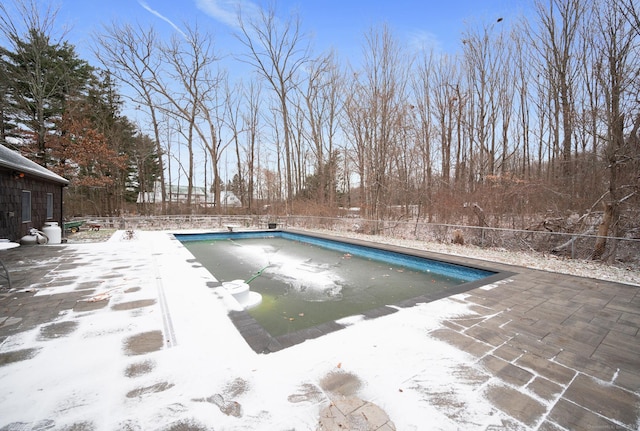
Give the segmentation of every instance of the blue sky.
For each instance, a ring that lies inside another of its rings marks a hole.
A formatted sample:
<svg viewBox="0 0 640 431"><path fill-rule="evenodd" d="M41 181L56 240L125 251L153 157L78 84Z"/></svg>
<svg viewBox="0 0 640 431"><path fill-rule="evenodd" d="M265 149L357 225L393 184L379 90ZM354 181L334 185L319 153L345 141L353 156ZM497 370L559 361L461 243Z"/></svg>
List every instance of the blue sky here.
<svg viewBox="0 0 640 431"><path fill-rule="evenodd" d="M292 11L297 11L301 20L302 31L311 36L312 56L331 49L336 52L338 61L358 69L366 34L375 27L386 23L401 47L413 53L423 44L439 53L455 54L461 51L462 34L468 22L478 28L495 22L500 17L505 29L525 14L534 0L390 0L277 0L276 7L278 17L285 20ZM233 59L242 46L234 36L236 11L238 3L248 13L269 5L270 0L43 0L59 6L57 25L70 27L66 39L76 46L78 55L94 66L101 66L93 57L90 47L93 33L101 31L101 27L113 22L152 25L156 31L167 37L177 29L184 28L184 23L197 24L199 29L213 34L216 53L226 57L222 67L228 70L231 81L241 78L246 81L247 66ZM223 154L221 172L225 181L234 173L227 165L228 160L233 166L233 156ZM131 118L136 117L137 112L124 111ZM202 185L201 174L195 182Z"/></svg>
<svg viewBox="0 0 640 431"><path fill-rule="evenodd" d="M401 47L410 53L425 43L437 52L453 54L461 52L462 34L468 22L478 28L495 22L500 17L505 29L525 14L534 0L460 0L438 1L394 0L390 1L370 0L277 0L277 16L284 20L292 10L299 14L303 33L311 35L312 56L331 49L336 52L338 61L358 69L366 34L377 25L386 24ZM80 0L49 0L60 6L56 24L69 26L67 40L76 46L79 56L95 66L100 66L91 53L92 34L101 31L101 27L113 22L152 25L156 31L167 37L177 29L184 28L184 23L198 24L198 28L213 34L216 54L226 56L222 67L228 70L232 82L239 78L246 80L247 66L233 59L242 46L232 34L235 29L236 6L239 2L247 13L269 5L269 0ZM233 173L234 157L225 153L222 157L221 175L226 182ZM124 113L134 119L138 113L125 109ZM202 185L202 176L199 172L195 183Z"/></svg>
<svg viewBox="0 0 640 431"><path fill-rule="evenodd" d="M465 28L465 23L490 23L501 17L506 20L523 15L533 0L472 0L426 1L406 0L383 1L369 0L280 0L276 3L279 16L286 17L290 10L298 10L304 32L311 34L314 53L333 48L340 58L350 59L360 54L364 39L363 35L376 25L386 23L403 46L410 47L425 41L439 51L453 53L459 51L461 35ZM56 4L60 6L57 24L70 26L69 41L76 45L81 56L90 61L88 46L92 32L100 29L101 25L112 21L150 23L160 32L173 32L172 24L180 28L186 22L198 24L215 34L216 44L223 51L233 52L237 47L236 42L230 35L233 30L232 22L238 2L248 11L269 5L267 1L233 0L112 0L106 2L90 0L57 0Z"/></svg>

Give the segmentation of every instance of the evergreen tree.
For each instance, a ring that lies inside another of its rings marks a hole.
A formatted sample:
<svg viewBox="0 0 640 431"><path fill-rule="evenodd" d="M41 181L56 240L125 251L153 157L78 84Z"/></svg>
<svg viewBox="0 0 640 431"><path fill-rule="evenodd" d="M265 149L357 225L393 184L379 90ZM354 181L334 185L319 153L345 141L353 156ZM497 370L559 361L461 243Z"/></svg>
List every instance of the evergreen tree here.
<svg viewBox="0 0 640 431"><path fill-rule="evenodd" d="M44 165L48 165L47 144L56 120L60 120L68 104L86 94L87 86L93 71L86 61L80 59L75 52L74 47L66 42L60 43L52 43L49 36L38 28L30 28L25 39L13 39L13 51L3 47L0 52L3 75L3 106L7 107L4 111L6 125L4 131L14 128L14 135L22 138L23 142L33 145L38 160Z"/></svg>
<svg viewBox="0 0 640 431"><path fill-rule="evenodd" d="M247 185L240 175L237 172L227 184L227 190L232 192L243 204L248 201L247 189Z"/></svg>

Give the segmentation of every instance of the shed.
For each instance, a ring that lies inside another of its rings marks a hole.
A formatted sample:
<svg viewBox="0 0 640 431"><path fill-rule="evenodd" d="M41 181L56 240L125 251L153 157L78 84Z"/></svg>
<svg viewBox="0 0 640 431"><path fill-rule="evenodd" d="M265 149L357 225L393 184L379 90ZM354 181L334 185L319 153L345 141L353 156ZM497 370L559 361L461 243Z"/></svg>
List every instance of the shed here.
<svg viewBox="0 0 640 431"><path fill-rule="evenodd" d="M0 144L0 238L7 238L12 241L17 241L23 236L28 234L31 228L42 230L46 222L57 222L62 228L63 218L63 188L69 184L68 180L41 166L2 144Z"/></svg>

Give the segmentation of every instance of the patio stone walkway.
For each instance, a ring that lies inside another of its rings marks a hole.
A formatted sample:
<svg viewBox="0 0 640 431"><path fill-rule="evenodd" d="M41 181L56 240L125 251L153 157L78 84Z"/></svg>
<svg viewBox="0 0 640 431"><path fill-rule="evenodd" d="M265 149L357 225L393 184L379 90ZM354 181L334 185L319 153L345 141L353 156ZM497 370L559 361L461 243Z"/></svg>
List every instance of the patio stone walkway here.
<svg viewBox="0 0 640 431"><path fill-rule="evenodd" d="M518 274L497 283L470 291L464 298L465 302L475 304L472 308L477 314L444 322L444 327L433 331L432 335L473 355L486 371L490 380L488 398L499 409L532 428L543 430L570 429L599 429L636 430L640 424L640 287L519 268L507 267ZM494 264L497 269L506 266Z"/></svg>

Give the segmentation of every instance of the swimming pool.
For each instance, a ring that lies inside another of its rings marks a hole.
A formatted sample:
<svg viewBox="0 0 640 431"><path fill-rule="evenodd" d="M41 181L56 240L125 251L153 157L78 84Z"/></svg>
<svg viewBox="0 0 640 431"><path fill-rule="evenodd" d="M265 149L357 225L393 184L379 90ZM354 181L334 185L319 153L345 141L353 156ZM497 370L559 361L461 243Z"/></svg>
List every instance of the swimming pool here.
<svg viewBox="0 0 640 431"><path fill-rule="evenodd" d="M459 293L506 276L490 269L472 267L427 258L418 251L292 231L252 231L248 232L226 232L199 234L175 234L175 236L220 283L240 279L249 281L251 290L262 294L262 303L252 310L231 312L230 317L252 348L261 353L274 351L344 327L341 320L351 316L376 317L397 311L397 307L406 307Z"/></svg>

